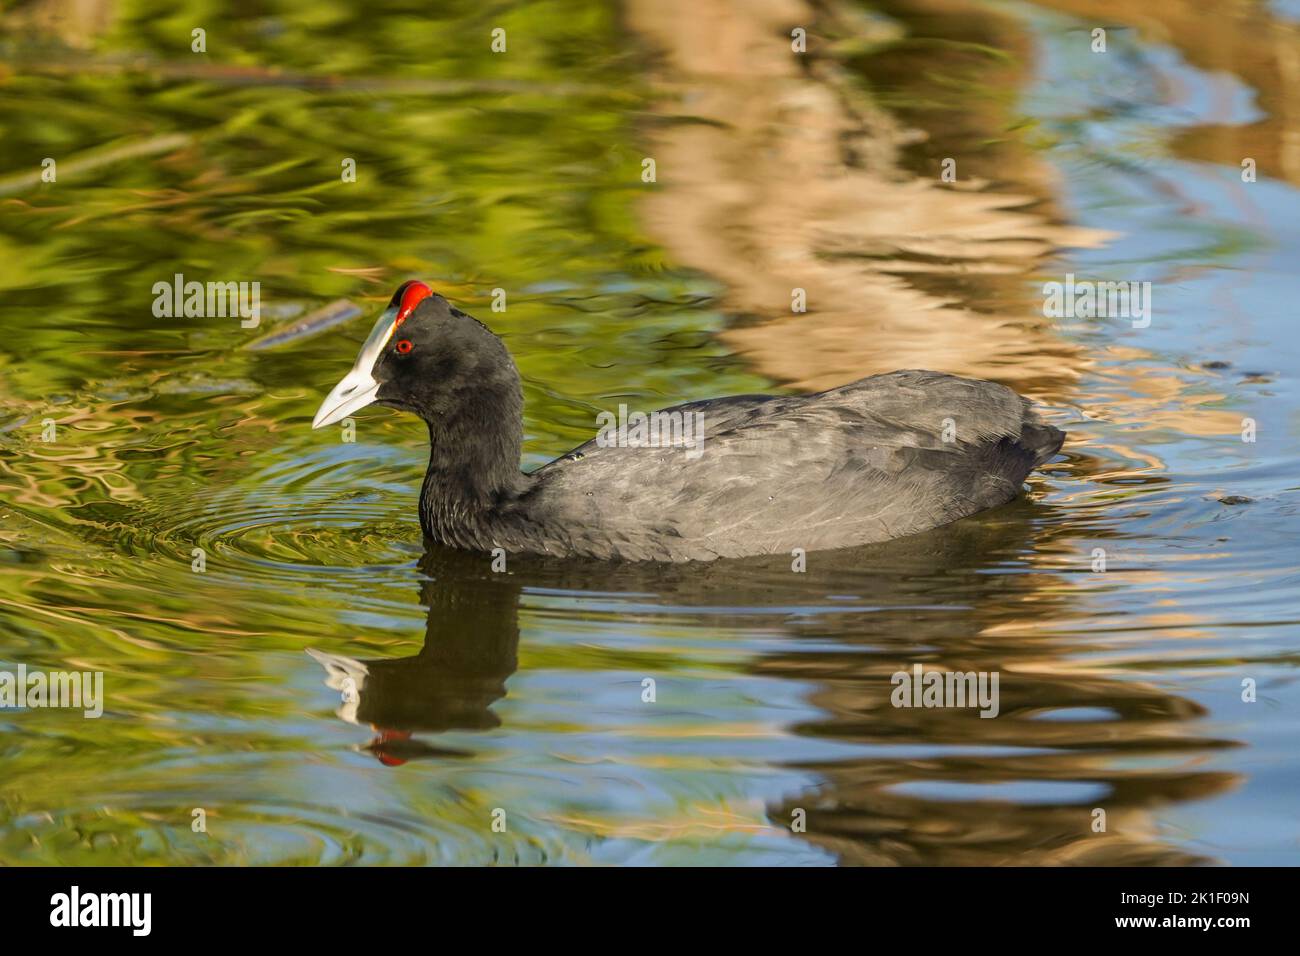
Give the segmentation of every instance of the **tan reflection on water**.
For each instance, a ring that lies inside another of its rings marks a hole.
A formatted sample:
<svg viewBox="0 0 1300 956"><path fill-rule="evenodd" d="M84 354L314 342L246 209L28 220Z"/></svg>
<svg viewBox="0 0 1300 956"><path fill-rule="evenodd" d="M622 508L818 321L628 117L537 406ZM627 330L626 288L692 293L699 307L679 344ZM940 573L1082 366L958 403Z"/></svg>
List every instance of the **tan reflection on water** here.
<svg viewBox="0 0 1300 956"><path fill-rule="evenodd" d="M659 83L671 99L665 119L691 117L695 122L666 122L653 133L659 183L645 205L646 224L677 259L725 282L727 311L761 320L729 329L722 337L768 376L802 389L826 388L871 373L907 367L933 367L1012 382L1068 382L1087 361L1079 348L1056 337L1041 316L978 313L950 294L927 290L904 273L1020 278L1059 246L1097 246L1105 235L1056 223L1037 208L1045 197L1043 169L1017 192L984 192L959 169L960 189L904 173L899 166L898 151L915 135L857 91L841 67L825 56L794 57L789 48L790 25L809 24L811 50L837 25L798 0L757 3L671 1L630 4L630 21L665 57ZM806 289L808 313L791 313L793 288ZM699 29L679 30L684 17L699 23Z"/></svg>
<svg viewBox="0 0 1300 956"><path fill-rule="evenodd" d="M54 35L71 48L84 49L91 47L96 39L111 28L116 9L114 0L37 0L6 14L17 24L21 24L40 33Z"/></svg>

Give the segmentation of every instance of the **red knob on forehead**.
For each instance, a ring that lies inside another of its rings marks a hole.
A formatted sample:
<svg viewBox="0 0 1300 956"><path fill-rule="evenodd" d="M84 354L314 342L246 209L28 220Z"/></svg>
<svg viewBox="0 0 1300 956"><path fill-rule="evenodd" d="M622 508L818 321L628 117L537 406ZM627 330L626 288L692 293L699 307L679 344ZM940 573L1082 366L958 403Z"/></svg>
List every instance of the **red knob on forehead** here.
<svg viewBox="0 0 1300 956"><path fill-rule="evenodd" d="M390 307L397 306L395 325L400 325L418 305L422 301L433 294L433 290L423 282L413 280L405 283L395 292L390 302Z"/></svg>

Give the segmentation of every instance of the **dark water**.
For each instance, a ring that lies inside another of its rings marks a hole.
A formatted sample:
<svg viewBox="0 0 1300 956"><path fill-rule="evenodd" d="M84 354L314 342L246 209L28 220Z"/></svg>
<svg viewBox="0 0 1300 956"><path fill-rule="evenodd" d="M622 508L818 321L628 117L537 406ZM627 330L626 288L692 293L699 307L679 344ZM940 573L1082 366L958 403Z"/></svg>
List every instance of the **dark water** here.
<svg viewBox="0 0 1300 956"><path fill-rule="evenodd" d="M1243 184L1234 148L1199 132L1256 129L1271 116L1243 76L1120 28L1104 61L1086 48L1091 21L1025 4L998 5L1008 33L970 39L980 14L933 23L899 3L868 12L905 39L836 54L858 88L931 138L901 154L901 170L920 179L946 150L1011 135L1005 125L979 128L986 102L1013 117L1053 221L1107 234L1039 257L1034 268L903 269L906 282L981 314L1034 317L1036 343L995 349L996 376L1042 401L1072 440L1016 504L886 547L812 555L803 574L785 558L665 568L514 559L500 575L482 557L424 550L413 505L425 462L423 426L392 411L363 412L353 443L309 421L396 283L419 274L504 335L525 377L527 467L587 439L601 409L658 406L797 380L738 355L714 332L779 316L732 315L721 279L662 247L640 219L641 159L660 132L645 43L616 8L559 1L488 12L466 1L434 14L278 4L210 25L206 56L188 50L205 8L135 1L51 22L36 4L9 12L0 41L0 399L0 669L102 670L107 702L98 721L67 710L0 710L0 863L1294 863L1300 860L1297 511L1300 346L1294 330L1300 191L1274 168ZM1041 285L1069 273L1153 282L1153 322L1042 320ZM1001 674L1000 715L891 707L891 674L914 666ZM197 280L261 281L263 320L155 318L152 285L178 273ZM357 320L258 349L248 345L343 296L362 306ZM963 343L939 321L919 334L871 315L859 334L950 355ZM992 190L1013 191L1031 177L983 153ZM509 54L484 54L495 25L508 29ZM42 157L58 159L58 182L39 183ZM1009 60L1024 67L1013 75L971 73ZM357 182L339 181L345 157L357 160ZM507 289L507 311L491 312L492 289ZM929 86L965 89L954 105Z"/></svg>

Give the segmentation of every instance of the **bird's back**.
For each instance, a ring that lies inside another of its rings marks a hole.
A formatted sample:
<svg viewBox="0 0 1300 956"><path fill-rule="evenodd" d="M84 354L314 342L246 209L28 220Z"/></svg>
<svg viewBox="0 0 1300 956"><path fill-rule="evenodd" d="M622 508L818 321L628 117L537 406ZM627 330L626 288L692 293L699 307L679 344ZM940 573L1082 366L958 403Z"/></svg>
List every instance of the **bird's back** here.
<svg viewBox="0 0 1300 956"><path fill-rule="evenodd" d="M520 506L517 540L500 543L539 552L637 560L693 560L850 547L920 532L1012 500L1029 472L1059 451L1065 433L1038 420L1028 402L1005 386L928 371L908 370L869 377L835 389L807 396L744 396L690 403L661 411L685 416L704 427L701 446L609 447L592 440L535 472Z"/></svg>

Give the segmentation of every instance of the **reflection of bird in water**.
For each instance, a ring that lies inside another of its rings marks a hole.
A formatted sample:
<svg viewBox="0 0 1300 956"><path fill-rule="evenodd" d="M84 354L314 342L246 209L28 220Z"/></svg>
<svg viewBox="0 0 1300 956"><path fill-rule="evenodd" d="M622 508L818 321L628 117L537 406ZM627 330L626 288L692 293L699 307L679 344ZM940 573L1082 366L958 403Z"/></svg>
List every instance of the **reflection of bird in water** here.
<svg viewBox="0 0 1300 956"><path fill-rule="evenodd" d="M1200 704L1087 661L1094 644L1070 637L1066 621L1083 613L1057 575L991 572L1029 563L1033 551L1052 551L1053 539L1073 534L1064 521L1035 525L1019 518L1041 509L1015 504L985 521L957 525L864 557L863 574L877 582L870 595L893 591L869 610L824 617L805 629L809 637L835 637L834 649L766 655L754 663L754 673L819 682L809 699L825 716L794 727L795 734L847 745L849 757L797 764L821 778L818 786L768 809L773 823L787 828L802 809L804 838L832 852L841 863L868 865L1183 865L1208 862L1162 841L1152 813L1163 805L1207 798L1234 786L1236 775L1200 769L1206 754L1236 743L1195 735L1190 723L1206 714ZM983 720L975 708L897 708L891 703L892 675L919 662L928 670L1000 673L999 715ZM1098 809L1105 811L1104 830L1094 830ZM860 587L851 593L875 603Z"/></svg>
<svg viewBox="0 0 1300 956"><path fill-rule="evenodd" d="M791 735L839 744L846 757L798 764L821 778L817 788L768 807L773 826L789 827L794 808L806 811L807 831L797 835L830 851L842 862L875 864L1122 863L1199 862L1160 839L1151 812L1162 805L1207 797L1226 789L1235 778L1186 764L1232 742L1196 736L1190 723L1204 713L1198 704L1077 660L1092 647L1069 636L1064 622L1081 613L1077 593L1061 587L1059 575L1034 573L1035 552L1050 553L1071 529L1038 505L1021 501L979 518L883 545L808 556L805 573L792 573L790 558L758 558L702 564L656 565L512 557L506 574L494 574L482 556L432 547L423 558L423 597L429 608L425 647L414 657L379 662L313 654L327 670L328 683L346 696L339 715L379 731L370 748L386 763L454 753L417 737L500 726L492 711L516 665L520 604L603 596L604 613L619 617L633 601L641 623L694 621L710 628L783 637L783 650L758 655L748 666L753 674L812 686L807 698L823 715L787 729ZM999 717L982 720L974 710L894 708L889 676L916 663L931 669L1000 672ZM1107 832L1091 832L1095 807L1107 811Z"/></svg>
<svg viewBox="0 0 1300 956"><path fill-rule="evenodd" d="M377 732L369 747L384 764L395 765L416 757L458 755L462 752L436 747L414 738L414 732L437 733L453 730L484 730L500 725L490 706L505 695L505 681L517 667L519 583L513 576L493 574L485 561L441 549L430 549L420 566L427 577L422 587L422 601L428 608L424 646L417 656L365 661L309 649L308 653L326 669L326 685L341 692L342 702L337 715L351 723L371 725Z"/></svg>

